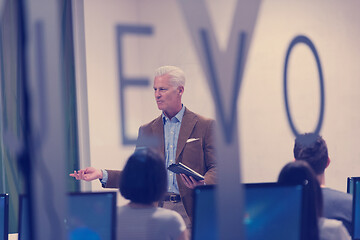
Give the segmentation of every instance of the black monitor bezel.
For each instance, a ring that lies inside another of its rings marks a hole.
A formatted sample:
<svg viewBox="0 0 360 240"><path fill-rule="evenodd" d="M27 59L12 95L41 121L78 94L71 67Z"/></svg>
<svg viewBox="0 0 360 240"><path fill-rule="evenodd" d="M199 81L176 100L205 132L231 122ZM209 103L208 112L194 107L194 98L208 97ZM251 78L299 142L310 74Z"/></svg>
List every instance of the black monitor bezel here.
<svg viewBox="0 0 360 240"><path fill-rule="evenodd" d="M356 183L354 182L360 182L360 177L348 177L347 180L347 193L350 193L350 182L353 181L353 189L352 194L353 198L352 211L352 220L351 224L352 230L351 234L352 236L352 240L360 240L360 238L356 238L354 237L355 231L355 224L356 224L354 220L355 219L355 215L356 211L355 211L358 194L360 194L360 193L357 193L356 188ZM356 206L359 207L360 207L360 206Z"/></svg>
<svg viewBox="0 0 360 240"><path fill-rule="evenodd" d="M307 219L307 212L305 211L307 202L306 200L308 196L308 189L307 185L295 185L297 186L302 186L302 190L301 218L300 220L301 224L300 228L301 230L301 234L300 238L301 240L305 240L306 236L306 226L305 222ZM263 182L259 183L249 183L239 184L241 185L245 188L254 188L275 187L285 187L294 186L294 185L280 184L276 182ZM197 199L195 195L196 195L195 191L197 190L195 189L215 189L217 185L206 185L202 186L198 186L194 189L193 194L194 203L193 206L193 220L195 220L196 215L195 208ZM192 222L192 236L195 236L196 225L195 221L193 221Z"/></svg>
<svg viewBox="0 0 360 240"><path fill-rule="evenodd" d="M117 214L116 216L117 198L117 192L111 191L102 191L100 192L73 192L67 193L67 196L74 196L83 195L81 196L88 195L105 195L110 194L112 195L111 208L113 209L111 218L112 224L111 235L111 239L114 240L116 239L116 220ZM19 195L19 208L18 227L19 231L18 232L18 239L20 240L21 238L21 230L20 232L21 227L21 223L22 205L22 201L28 196L25 194L21 194L23 195Z"/></svg>
<svg viewBox="0 0 360 240"><path fill-rule="evenodd" d="M8 240L9 228L9 194L5 193L6 194L0 194L0 198L4 198L5 199L4 210L4 234L3 238L4 240Z"/></svg>

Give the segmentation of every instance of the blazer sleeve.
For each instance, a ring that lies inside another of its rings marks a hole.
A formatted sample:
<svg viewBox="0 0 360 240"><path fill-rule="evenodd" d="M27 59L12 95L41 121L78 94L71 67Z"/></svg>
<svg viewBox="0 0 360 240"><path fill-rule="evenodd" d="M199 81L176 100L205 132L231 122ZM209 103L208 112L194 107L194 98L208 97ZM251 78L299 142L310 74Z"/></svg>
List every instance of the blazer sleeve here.
<svg viewBox="0 0 360 240"><path fill-rule="evenodd" d="M215 184L216 182L216 165L215 144L215 122L214 120L210 120L210 122L206 131L204 139L205 140L204 149L204 156L206 171L205 176L204 174L206 184Z"/></svg>
<svg viewBox="0 0 360 240"><path fill-rule="evenodd" d="M106 184L101 185L105 188L119 188L120 184L120 180L122 171L114 170L107 170L106 168L106 170L108 173L108 179L106 183Z"/></svg>

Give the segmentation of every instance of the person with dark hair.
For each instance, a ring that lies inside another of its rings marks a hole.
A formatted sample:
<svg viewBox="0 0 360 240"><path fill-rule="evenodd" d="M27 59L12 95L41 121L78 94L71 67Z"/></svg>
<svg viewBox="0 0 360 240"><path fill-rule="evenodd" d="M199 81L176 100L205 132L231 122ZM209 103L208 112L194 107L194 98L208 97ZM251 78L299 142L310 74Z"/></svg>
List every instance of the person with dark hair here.
<svg viewBox="0 0 360 240"><path fill-rule="evenodd" d="M182 98L185 88L185 74L180 68L173 66L162 66L155 71L153 86L155 99L158 109L162 111L160 116L148 123L140 127L136 147L149 147L156 151L165 159L164 164L167 167L172 164L181 162L195 171L204 176L205 180L196 180L183 174L175 174L171 171L167 171L168 179L168 188L165 197L159 202L159 206L177 211L184 219L188 227L191 228L191 223L193 203L193 190L196 186L208 184L215 184L216 180L216 168L214 138L215 121L204 117L191 111L182 104ZM110 188L117 188L122 171L102 169L96 169L91 166L69 174L79 180L91 181L99 178L103 187Z"/></svg>
<svg viewBox="0 0 360 240"><path fill-rule="evenodd" d="M128 160L123 170L119 183L121 196L131 201L126 205L117 208L117 239L138 240L165 240L170 239L185 240L189 239L188 232L184 221L178 213L172 210L157 207L158 202L162 199L167 189L167 175L164 163L160 156L149 149L142 149L134 152Z"/></svg>
<svg viewBox="0 0 360 240"><path fill-rule="evenodd" d="M142 149L134 152L134 154L130 156L124 169L120 180L119 189L122 196L127 199L135 203L147 204L151 204L160 200L163 196L167 188L167 179L166 170L160 156L156 154L149 149Z"/></svg>
<svg viewBox="0 0 360 240"><path fill-rule="evenodd" d="M305 216L307 216L303 223L307 224L306 228L307 231L302 239L311 240L350 240L351 238L341 221L333 219L328 219L323 217L323 205L322 192L316 174L306 161L296 161L295 162L291 162L285 165L281 171L278 178L278 183L282 184L299 185L305 185L307 192L307 196L305 206L307 206Z"/></svg>
<svg viewBox="0 0 360 240"><path fill-rule="evenodd" d="M341 220L350 234L352 233L352 195L329 188L325 186L325 169L329 166L330 162L327 145L325 141L321 136L311 133L300 134L297 138L296 137L293 151L295 160L304 160L309 164L314 171L321 186L323 197L323 215L327 218Z"/></svg>

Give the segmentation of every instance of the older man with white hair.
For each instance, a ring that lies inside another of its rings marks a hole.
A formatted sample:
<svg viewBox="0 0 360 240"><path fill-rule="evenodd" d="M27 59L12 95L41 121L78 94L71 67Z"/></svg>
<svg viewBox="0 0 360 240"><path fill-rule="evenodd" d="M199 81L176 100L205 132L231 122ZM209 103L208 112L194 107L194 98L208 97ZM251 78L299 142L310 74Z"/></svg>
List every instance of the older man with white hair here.
<svg viewBox="0 0 360 240"><path fill-rule="evenodd" d="M185 74L180 68L173 66L164 66L156 69L154 79L153 88L158 109L162 111L161 115L152 121L140 127L137 142L137 148L144 147L148 147L155 150L163 156L167 168L171 164L181 162L204 176L205 180L197 181L193 178L183 174L179 175L168 171L168 190L164 200L159 203L159 206L177 211L182 215L188 227L191 227L191 221L193 204L192 189L199 185L210 184L214 184L216 179L216 171L214 141L214 120L205 118L191 111L182 104L182 96L184 92L185 80ZM88 166L88 168L77 171L69 175L79 180L91 181L99 178L105 188L118 188L121 174L122 171L97 169Z"/></svg>

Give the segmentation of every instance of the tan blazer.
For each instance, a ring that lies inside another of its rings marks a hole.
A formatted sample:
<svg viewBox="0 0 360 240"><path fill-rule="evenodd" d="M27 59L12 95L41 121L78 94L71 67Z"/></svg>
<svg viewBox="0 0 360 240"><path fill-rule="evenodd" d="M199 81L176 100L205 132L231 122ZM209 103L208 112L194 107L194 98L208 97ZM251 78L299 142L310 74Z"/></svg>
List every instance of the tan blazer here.
<svg viewBox="0 0 360 240"><path fill-rule="evenodd" d="M214 120L205 118L192 112L186 108L184 114L181 125L178 139L176 155L176 163L181 162L186 165L205 176L205 184L215 184L216 178L215 151L214 144L215 124ZM149 123L140 127L137 143L137 148L144 146L154 148L165 160L164 133L164 126L162 117L161 115ZM193 191L184 185L179 175L176 176L178 182L179 190L185 209L192 220L193 198ZM121 174L121 171L108 170L108 180L105 188L118 188Z"/></svg>

